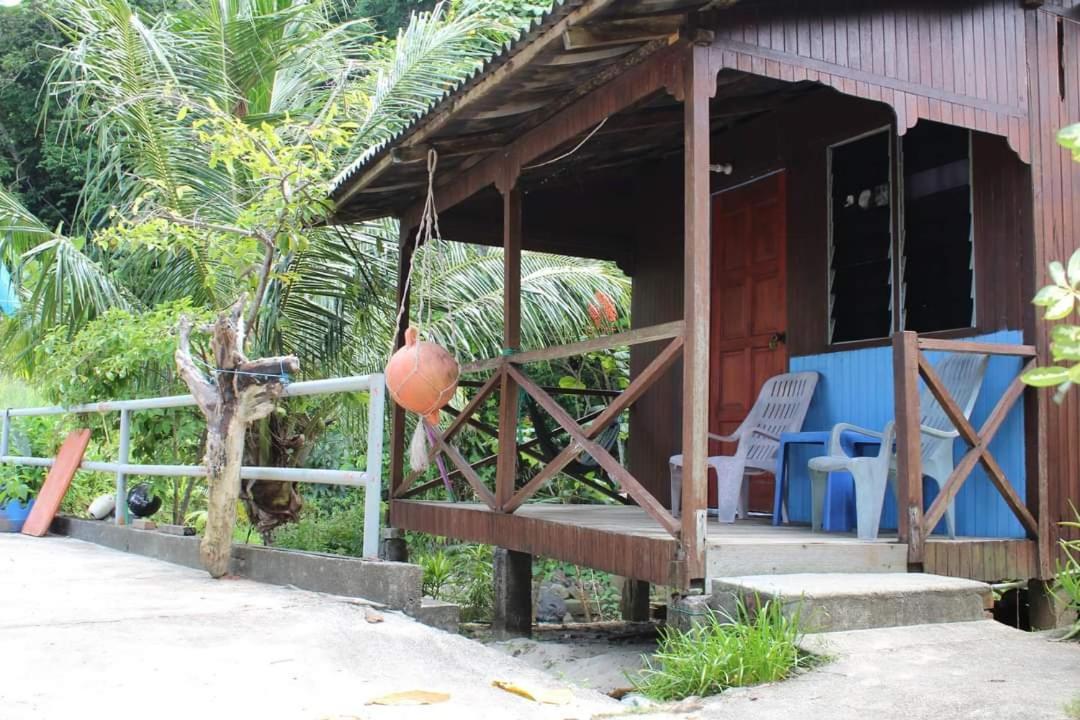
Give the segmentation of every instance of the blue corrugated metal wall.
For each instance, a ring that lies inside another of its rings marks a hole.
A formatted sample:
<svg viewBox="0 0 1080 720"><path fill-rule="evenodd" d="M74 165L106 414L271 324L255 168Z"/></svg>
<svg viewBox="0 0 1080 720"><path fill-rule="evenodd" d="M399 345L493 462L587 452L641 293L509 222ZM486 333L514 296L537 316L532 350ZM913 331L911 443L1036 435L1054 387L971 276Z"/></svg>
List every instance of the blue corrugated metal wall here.
<svg viewBox="0 0 1080 720"><path fill-rule="evenodd" d="M822 376L804 426L805 430L828 430L835 422L850 422L880 431L894 415L892 362L892 349L884 347L790 358L791 371L815 370ZM1023 529L979 466L963 486L957 498L957 531L958 535L992 537L1024 537ZM1025 496L1025 474L1022 400L1016 404L989 448L1021 497ZM991 358L981 391L972 416L973 426L979 428L1022 366L1019 358L995 356ZM810 496L805 462L818 451L793 446L790 453L789 476L791 480L789 510L792 521L809 522ZM1023 343L1022 333L1018 331L1001 331L971 338L986 342ZM896 499L888 494L881 527L896 529ZM930 503L936 491L936 484L927 482L924 486L925 502ZM954 450L958 460L967 445L958 439ZM926 353L933 363L940 359L940 353ZM854 512L852 507L849 515L854 525ZM943 532L943 522L936 531Z"/></svg>

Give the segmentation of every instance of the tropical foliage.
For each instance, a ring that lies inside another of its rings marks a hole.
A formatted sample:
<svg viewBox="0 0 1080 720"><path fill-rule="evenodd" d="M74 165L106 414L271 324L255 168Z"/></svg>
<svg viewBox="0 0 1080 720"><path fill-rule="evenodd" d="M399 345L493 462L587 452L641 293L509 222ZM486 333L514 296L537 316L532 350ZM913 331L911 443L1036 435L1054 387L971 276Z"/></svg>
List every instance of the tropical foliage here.
<svg viewBox="0 0 1080 720"><path fill-rule="evenodd" d="M244 293L256 300L248 320L251 355L296 354L309 377L380 369L391 345L398 230L389 221L344 228L324 226L326 187L337 170L394 135L548 5L520 0L463 0L427 5L401 23L382 12L373 23L363 16L376 2L231 0L225 3L142 0L35 0L16 16L45 46L3 38L25 56L34 53L33 73L0 75L0 91L37 82L33 126L40 156L63 156L70 167L49 167L73 189L53 212L43 213L41 198L0 163L0 178L12 178L9 191L0 187L0 259L12 270L22 302L20 312L0 328L4 372L32 379L53 402L70 403L103 398L176 392L179 386L172 365L175 315L209 316ZM502 273L500 251L446 242L419 251L417 284L425 293L424 332L465 360L500 353ZM571 341L627 323L628 282L615 268L600 262L526 253L523 263L523 342L530 347ZM327 447L348 448L350 407L311 399L261 422L249 448L258 464L320 463L343 467L361 460L350 448L326 459L311 442L325 436ZM135 416L133 458L195 463L201 441L197 415L177 412ZM537 370L550 385L618 387L625 383L626 354L557 363ZM312 522L328 523L353 504L334 492L313 491ZM171 486L174 518L198 511L201 490ZM116 436L99 417L89 455L111 459ZM349 548L332 538L298 527L292 541ZM489 452L486 439L462 435L470 456ZM402 0L385 0L385 8L401 10Z"/></svg>

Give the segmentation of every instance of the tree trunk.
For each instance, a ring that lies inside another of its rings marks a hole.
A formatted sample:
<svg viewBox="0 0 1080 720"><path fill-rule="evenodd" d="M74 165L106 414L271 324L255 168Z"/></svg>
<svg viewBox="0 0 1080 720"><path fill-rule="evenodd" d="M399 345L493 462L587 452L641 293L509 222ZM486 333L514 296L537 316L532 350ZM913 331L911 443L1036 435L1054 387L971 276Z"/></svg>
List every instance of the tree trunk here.
<svg viewBox="0 0 1080 720"><path fill-rule="evenodd" d="M176 361L179 370L207 421L206 451L204 459L209 491L207 526L200 547L200 556L205 567L212 577L220 577L228 571L236 514L236 507L241 487L240 472L243 460L246 430L250 423L267 416L284 390L287 374L298 371L299 363L294 356L274 357L250 361L243 355L244 331L242 318L245 301L242 297L227 314L221 314L212 327L211 348L215 362L214 380L209 380L195 364L190 351L191 320L181 317Z"/></svg>

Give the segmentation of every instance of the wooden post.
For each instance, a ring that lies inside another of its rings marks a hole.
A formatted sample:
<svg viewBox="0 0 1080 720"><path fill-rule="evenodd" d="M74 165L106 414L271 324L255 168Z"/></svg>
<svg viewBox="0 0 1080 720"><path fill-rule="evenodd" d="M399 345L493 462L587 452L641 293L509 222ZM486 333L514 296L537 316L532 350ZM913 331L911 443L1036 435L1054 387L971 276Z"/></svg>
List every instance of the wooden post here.
<svg viewBox="0 0 1080 720"><path fill-rule="evenodd" d="M1024 437L1026 460L1026 506L1037 522L1039 531L1036 539L1037 557L1037 572L1040 579L1052 578L1056 548L1052 540L1049 506L1048 475L1046 447L1047 406L1044 401L1046 391L1029 386L1024 392Z"/></svg>
<svg viewBox="0 0 1080 720"><path fill-rule="evenodd" d="M626 577L623 581L620 603L620 608L622 619L629 622L648 622L650 618L650 584L646 581L641 581Z"/></svg>
<svg viewBox="0 0 1080 720"><path fill-rule="evenodd" d="M695 45L690 48L684 74L684 299L685 339L683 366L682 448L683 452L682 519L682 548L686 555L686 580L704 578L706 530L708 427L710 296L710 195L709 173L710 143L709 99L715 90L715 79L710 70L709 47Z"/></svg>
<svg viewBox="0 0 1080 720"><path fill-rule="evenodd" d="M909 331L893 334L893 357L896 446L897 462L898 534L899 542L908 543L908 565L921 565L924 556L923 537L923 508L918 359L919 353L917 333Z"/></svg>
<svg viewBox="0 0 1080 720"><path fill-rule="evenodd" d="M503 193L504 306L504 350L515 351L520 349L520 298L521 276L522 204L521 192L518 188L512 187ZM514 494L516 481L517 449L517 430L519 406L518 385L509 373L503 373L500 384L498 459L496 469L496 507L501 510Z"/></svg>
<svg viewBox="0 0 1080 720"><path fill-rule="evenodd" d="M492 631L496 639L527 636L531 635L532 621L532 556L527 553L513 551L503 548L495 548L493 559L494 599Z"/></svg>
<svg viewBox="0 0 1080 720"><path fill-rule="evenodd" d="M403 346L405 332L409 324L410 289L407 285L412 256L415 249L411 236L414 229L405 226L403 221L399 234L399 256L397 286L397 308L403 308L395 333L394 351ZM391 500L400 490L405 478L404 466L405 448L405 410L391 400L392 411L391 424L389 483Z"/></svg>

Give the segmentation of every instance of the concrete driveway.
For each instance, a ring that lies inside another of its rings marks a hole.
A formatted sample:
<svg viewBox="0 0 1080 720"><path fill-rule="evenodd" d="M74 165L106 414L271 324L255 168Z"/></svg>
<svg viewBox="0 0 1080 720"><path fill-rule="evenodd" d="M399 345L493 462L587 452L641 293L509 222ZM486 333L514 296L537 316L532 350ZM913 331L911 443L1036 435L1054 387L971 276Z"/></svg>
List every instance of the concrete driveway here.
<svg viewBox="0 0 1080 720"><path fill-rule="evenodd" d="M3 720L79 718L235 719L246 718L295 720L407 718L508 718L547 719L585 718L621 707L614 701L593 691L576 690L572 706L541 705L491 687L492 680L519 681L546 688L561 687L556 679L473 641L426 627L397 613L382 613L383 622L367 623L365 608L336 597L237 580L211 580L205 573L64 538L0 534L0 716ZM389 707L366 704L383 694L416 689L450 693L449 702L420 707Z"/></svg>

